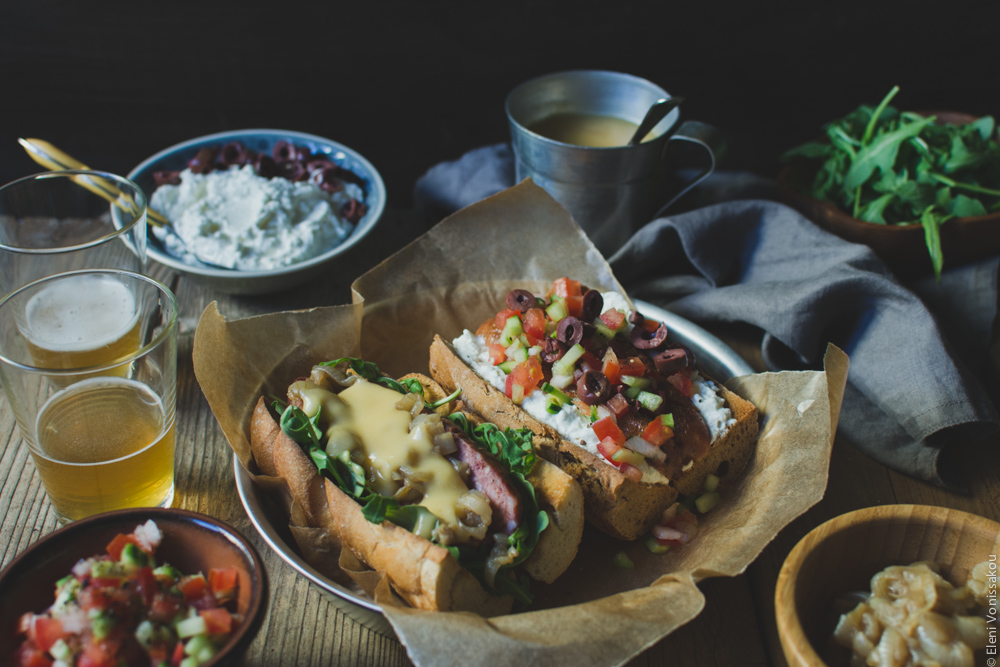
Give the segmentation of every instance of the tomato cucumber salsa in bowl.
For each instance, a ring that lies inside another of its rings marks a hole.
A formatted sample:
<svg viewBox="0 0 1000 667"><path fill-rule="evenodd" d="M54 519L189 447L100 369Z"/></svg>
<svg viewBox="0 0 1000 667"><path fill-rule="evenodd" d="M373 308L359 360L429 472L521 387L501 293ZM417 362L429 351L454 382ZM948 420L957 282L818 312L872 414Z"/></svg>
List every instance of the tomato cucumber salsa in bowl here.
<svg viewBox="0 0 1000 667"><path fill-rule="evenodd" d="M0 661L19 667L195 667L226 664L240 655L256 632L267 606L263 569L255 550L231 529L209 517L179 510L136 509L108 513L66 526L36 543L12 562L0 575L0 595L5 600L0 616Z"/></svg>

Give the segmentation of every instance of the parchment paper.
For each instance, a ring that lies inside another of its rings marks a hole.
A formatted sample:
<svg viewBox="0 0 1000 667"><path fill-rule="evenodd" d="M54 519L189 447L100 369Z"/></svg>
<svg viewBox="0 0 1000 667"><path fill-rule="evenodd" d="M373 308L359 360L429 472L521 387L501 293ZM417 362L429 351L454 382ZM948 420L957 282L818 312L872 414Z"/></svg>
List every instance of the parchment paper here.
<svg viewBox="0 0 1000 667"><path fill-rule="evenodd" d="M727 386L756 404L763 419L757 450L740 485L723 494L722 504L700 519L702 528L696 542L660 555L650 554L641 543L618 542L588 527L574 564L555 584L534 586L535 601L529 611L488 619L467 613L430 613L397 606L384 585L372 594L417 665L489 664L494 667L537 664L620 665L699 614L706 601L695 583L709 576L734 576L743 572L782 528L821 499L826 486L830 454L848 369L847 355L831 345L825 359L825 371L767 373L732 379ZM353 283L354 304L225 321L214 303L203 314L194 343L194 367L199 383L232 448L251 473L258 473L249 448L249 417L259 395L283 395L290 381L307 374L313 362L353 354L377 362L386 374L396 376L413 371L427 372L429 346L435 332L449 338L493 315L514 285L541 292L556 277L569 276L597 289L621 289L605 261L567 213L540 188L527 181L454 214ZM339 549L316 542L325 561L319 568L330 572ZM612 555L624 549L636 565L632 571L613 567ZM341 556L339 565L350 572L359 564ZM255 480L275 490L274 480L255 476ZM310 541L307 530L296 530L296 539ZM378 586L380 577L369 575L367 586Z"/></svg>

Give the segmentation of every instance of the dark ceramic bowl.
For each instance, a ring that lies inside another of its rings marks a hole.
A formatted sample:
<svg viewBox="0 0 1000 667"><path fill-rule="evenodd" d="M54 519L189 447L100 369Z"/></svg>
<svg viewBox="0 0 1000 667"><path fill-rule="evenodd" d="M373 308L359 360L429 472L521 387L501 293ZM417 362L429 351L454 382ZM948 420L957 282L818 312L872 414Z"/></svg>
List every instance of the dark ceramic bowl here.
<svg viewBox="0 0 1000 667"><path fill-rule="evenodd" d="M131 533L136 526L152 519L163 533L163 541L157 552L157 562L169 563L184 573L208 572L209 568L233 566L239 571L239 590L236 611L245 617L228 642L205 667L236 664L256 634L267 611L268 591L266 572L257 552L249 542L226 524L208 516L179 509L136 508L98 514L69 524L40 539L15 558L0 574L0 664L18 647L17 629L19 616L29 611L40 613L53 604L55 582L69 573L80 559L104 553L107 545L118 533Z"/></svg>
<svg viewBox="0 0 1000 667"><path fill-rule="evenodd" d="M789 164L778 175L778 189L781 200L824 229L849 241L868 245L898 277L907 278L931 274L933 269L926 244L923 227L918 224L906 226L880 225L857 219L844 212L833 203L812 198L801 193L812 180L815 170L805 161ZM1000 212L985 216L951 219L939 228L945 269L954 267L997 254L1000 250ZM955 112L922 112L937 117L940 122L961 125L975 120L976 116Z"/></svg>

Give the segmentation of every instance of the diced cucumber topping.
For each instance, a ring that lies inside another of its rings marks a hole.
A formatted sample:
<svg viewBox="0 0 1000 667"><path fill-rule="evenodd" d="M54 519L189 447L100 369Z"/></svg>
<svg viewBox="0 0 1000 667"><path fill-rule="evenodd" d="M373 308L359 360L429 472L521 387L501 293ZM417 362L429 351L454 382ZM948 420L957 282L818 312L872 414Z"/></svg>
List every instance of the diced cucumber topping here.
<svg viewBox="0 0 1000 667"><path fill-rule="evenodd" d="M674 428L674 419L672 413L668 413L660 416L660 418L663 423L663 425L668 427L672 429Z"/></svg>
<svg viewBox="0 0 1000 667"><path fill-rule="evenodd" d="M547 382L543 382L540 387L545 393L549 395L557 402L561 405L569 404L571 401L570 397L559 389Z"/></svg>
<svg viewBox="0 0 1000 667"><path fill-rule="evenodd" d="M528 352L526 346L522 343L520 339L515 339L505 350L507 358L517 363L521 363L527 360L528 356Z"/></svg>
<svg viewBox="0 0 1000 667"><path fill-rule="evenodd" d="M91 576L96 578L111 577L119 577L125 575L119 563L108 560L94 561L91 565Z"/></svg>
<svg viewBox="0 0 1000 667"><path fill-rule="evenodd" d="M555 296L552 297L552 302L545 311L549 318L554 322L558 322L568 316L568 309L565 302L562 298Z"/></svg>
<svg viewBox="0 0 1000 667"><path fill-rule="evenodd" d="M699 513L706 513L715 507L721 502L721 498L719 494L715 492L710 492L702 495L695 500L695 505Z"/></svg>
<svg viewBox="0 0 1000 667"><path fill-rule="evenodd" d="M550 395L546 397L546 410L548 414L558 414L562 409L562 404L553 396Z"/></svg>
<svg viewBox="0 0 1000 667"><path fill-rule="evenodd" d="M94 636L98 640L106 638L114 627L116 623L114 617L109 615L101 614L92 620L91 630Z"/></svg>
<svg viewBox="0 0 1000 667"><path fill-rule="evenodd" d="M645 459L641 454L632 450L623 447L612 454L612 460L618 463L628 463L637 467L641 466Z"/></svg>
<svg viewBox="0 0 1000 667"><path fill-rule="evenodd" d="M620 379L622 383L634 388L641 389L647 389L652 383L652 379L647 377L627 375L622 375Z"/></svg>
<svg viewBox="0 0 1000 667"><path fill-rule="evenodd" d="M496 366L506 374L510 374L513 370L517 363L517 362L512 360L508 360L500 363Z"/></svg>
<svg viewBox="0 0 1000 667"><path fill-rule="evenodd" d="M505 347L511 345L515 339L523 333L523 330L520 319L517 315L511 315L506 321L500 335L500 341Z"/></svg>
<svg viewBox="0 0 1000 667"><path fill-rule="evenodd" d="M595 327L597 335L605 342L609 341L616 335L616 330L610 328L598 317L593 323Z"/></svg>
<svg viewBox="0 0 1000 667"><path fill-rule="evenodd" d="M148 565L148 556L136 545L132 543L127 543L122 550L120 560L122 564L140 568Z"/></svg>
<svg viewBox="0 0 1000 667"><path fill-rule="evenodd" d="M643 390L637 387L628 387L624 392L625 396L630 399L637 399L638 396Z"/></svg>
<svg viewBox="0 0 1000 667"><path fill-rule="evenodd" d="M575 343L559 360L553 363L552 370L553 376L557 375L562 376L572 376L575 364L583 355L585 350L579 343Z"/></svg>
<svg viewBox="0 0 1000 667"><path fill-rule="evenodd" d="M148 650L155 638L156 634L155 628L152 622L147 619L140 622L135 631L134 635L139 644Z"/></svg>
<svg viewBox="0 0 1000 667"><path fill-rule="evenodd" d="M175 627L178 637L183 638L193 637L196 635L207 633L207 625L205 621L201 616L196 615L176 622Z"/></svg>
<svg viewBox="0 0 1000 667"><path fill-rule="evenodd" d="M663 402L663 397L657 394L643 390L640 390L636 398L641 406L653 412L659 409Z"/></svg>
<svg viewBox="0 0 1000 667"><path fill-rule="evenodd" d="M536 345L528 348L527 352L529 356L536 356L540 355L543 347Z"/></svg>
<svg viewBox="0 0 1000 667"><path fill-rule="evenodd" d="M613 557L613 562L615 566L625 569L634 569L634 563L624 551L620 551Z"/></svg>
<svg viewBox="0 0 1000 667"><path fill-rule="evenodd" d="M165 564L154 569L153 573L155 577L168 577L174 581L178 581L182 575L176 568L168 564Z"/></svg>
<svg viewBox="0 0 1000 667"><path fill-rule="evenodd" d="M185 645L184 650L185 654L196 658L202 662L208 662L206 661L216 654L216 649L214 645L206 634L201 634L191 638Z"/></svg>
<svg viewBox="0 0 1000 667"><path fill-rule="evenodd" d="M654 554L659 554L667 552L670 548L670 545L662 544L654 537L649 535L645 542L647 549Z"/></svg>
<svg viewBox="0 0 1000 667"><path fill-rule="evenodd" d="M201 667L201 662L197 658L192 656L187 656L179 663L179 667Z"/></svg>
<svg viewBox="0 0 1000 667"><path fill-rule="evenodd" d="M72 662L73 653L67 644L63 639L59 639L49 648L49 653L57 660L61 660L70 663Z"/></svg>
<svg viewBox="0 0 1000 667"><path fill-rule="evenodd" d="M704 491L708 493L715 492L718 487L720 482L720 478L713 474L708 474L705 479L703 487Z"/></svg>

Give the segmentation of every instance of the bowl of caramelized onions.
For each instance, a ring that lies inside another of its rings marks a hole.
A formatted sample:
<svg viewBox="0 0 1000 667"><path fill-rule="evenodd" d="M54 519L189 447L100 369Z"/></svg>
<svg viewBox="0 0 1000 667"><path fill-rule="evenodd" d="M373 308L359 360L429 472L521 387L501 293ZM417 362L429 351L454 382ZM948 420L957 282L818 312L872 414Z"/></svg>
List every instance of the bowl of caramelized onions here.
<svg viewBox="0 0 1000 667"><path fill-rule="evenodd" d="M946 508L915 505L889 505L862 509L836 517L812 530L792 549L779 574L775 593L776 619L783 651L789 666L802 667L937 665L960 666L987 665L988 648L997 649L997 558L1000 553L1000 524L982 517Z"/></svg>

